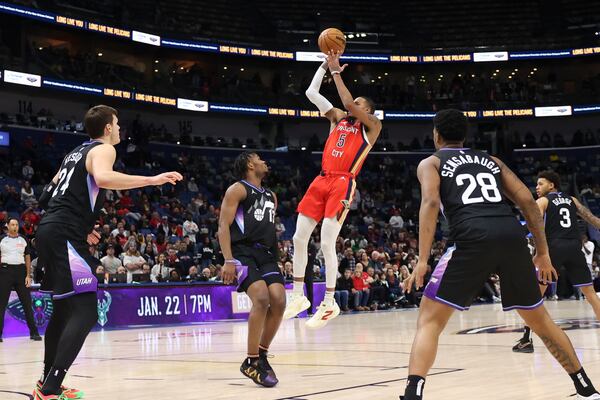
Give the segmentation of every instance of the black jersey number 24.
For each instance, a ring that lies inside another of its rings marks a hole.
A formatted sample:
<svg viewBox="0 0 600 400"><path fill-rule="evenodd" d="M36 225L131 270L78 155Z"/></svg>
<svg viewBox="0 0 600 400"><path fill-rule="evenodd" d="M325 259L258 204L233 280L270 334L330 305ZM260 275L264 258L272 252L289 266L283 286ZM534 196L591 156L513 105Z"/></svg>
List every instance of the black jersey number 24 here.
<svg viewBox="0 0 600 400"><path fill-rule="evenodd" d="M52 195L53 198L59 193L63 195L69 186L70 180L75 170L74 167L70 169L64 168L59 171L59 177L57 185Z"/></svg>
<svg viewBox="0 0 600 400"><path fill-rule="evenodd" d="M463 204L472 204L488 202L495 203L502 201L502 197L497 186L496 180L491 173L483 172L475 175L467 174L461 174L456 177L457 186L462 186L467 185L462 195L462 200Z"/></svg>

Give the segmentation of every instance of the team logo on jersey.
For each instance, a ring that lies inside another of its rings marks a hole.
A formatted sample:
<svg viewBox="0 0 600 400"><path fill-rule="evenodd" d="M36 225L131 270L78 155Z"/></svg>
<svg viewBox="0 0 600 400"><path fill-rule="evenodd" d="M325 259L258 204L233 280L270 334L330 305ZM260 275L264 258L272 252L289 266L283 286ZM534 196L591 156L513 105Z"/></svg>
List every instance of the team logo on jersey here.
<svg viewBox="0 0 600 400"><path fill-rule="evenodd" d="M256 200L253 206L254 212L253 214L256 221L261 222L264 218L268 212L269 222L274 222L274 218L275 210L274 208L275 204L269 200L265 200L265 196L261 196L260 201ZM251 208L248 213L252 212Z"/></svg>
<svg viewBox="0 0 600 400"><path fill-rule="evenodd" d="M109 292L105 291L99 291L98 294L97 306L98 318L98 324L101 326L105 326L108 321L108 313L110 309L110 306L112 302L112 298Z"/></svg>
<svg viewBox="0 0 600 400"><path fill-rule="evenodd" d="M53 303L50 295L44 293L32 292L31 294L34 319L36 326L41 327L47 324L53 312ZM24 323L26 323L25 311L23 306L19 299L15 299L8 304L7 308L10 314L16 319Z"/></svg>
<svg viewBox="0 0 600 400"><path fill-rule="evenodd" d="M583 318L579 319L561 319L553 321L563 330L577 330L600 329L600 322L594 318ZM523 331L523 325L494 325L490 326L487 326L459 331L457 334L464 334L468 335L473 334L482 334L505 333L519 333Z"/></svg>

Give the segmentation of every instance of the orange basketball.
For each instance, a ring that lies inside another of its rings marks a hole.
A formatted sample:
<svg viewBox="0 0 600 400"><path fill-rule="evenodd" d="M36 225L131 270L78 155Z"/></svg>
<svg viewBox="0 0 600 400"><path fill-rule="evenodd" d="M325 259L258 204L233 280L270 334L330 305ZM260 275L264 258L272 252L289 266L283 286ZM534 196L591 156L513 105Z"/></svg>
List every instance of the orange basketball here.
<svg viewBox="0 0 600 400"><path fill-rule="evenodd" d="M319 36L318 41L318 45L321 51L326 54L331 50L335 52L338 51L343 54L346 44L346 39L343 32L338 29L334 28L328 28L323 31Z"/></svg>

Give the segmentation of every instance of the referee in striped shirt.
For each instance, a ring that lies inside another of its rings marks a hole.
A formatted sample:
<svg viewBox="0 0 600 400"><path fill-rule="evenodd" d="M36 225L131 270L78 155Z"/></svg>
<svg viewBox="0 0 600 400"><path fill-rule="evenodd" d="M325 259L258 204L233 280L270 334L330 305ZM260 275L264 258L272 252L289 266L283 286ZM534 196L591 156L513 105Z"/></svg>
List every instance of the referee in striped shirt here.
<svg viewBox="0 0 600 400"><path fill-rule="evenodd" d="M33 316L31 296L28 288L30 287L32 282L31 271L31 260L28 242L19 233L19 224L18 220L13 218L8 221L8 234L0 239L0 343L2 340L2 334L4 323L5 312L11 290L15 290L23 307L25 315L30 332L30 339L37 341L42 340L38 332Z"/></svg>

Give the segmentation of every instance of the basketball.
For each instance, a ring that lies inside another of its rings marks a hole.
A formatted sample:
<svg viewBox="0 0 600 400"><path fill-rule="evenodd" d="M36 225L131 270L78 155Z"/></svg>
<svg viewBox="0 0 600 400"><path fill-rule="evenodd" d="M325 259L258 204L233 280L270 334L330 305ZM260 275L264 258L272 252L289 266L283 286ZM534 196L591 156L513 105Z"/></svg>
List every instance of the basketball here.
<svg viewBox="0 0 600 400"><path fill-rule="evenodd" d="M343 32L336 28L328 28L321 32L318 39L318 45L321 51L326 54L331 50L335 52L338 51L343 54L346 44L346 40L345 36Z"/></svg>

